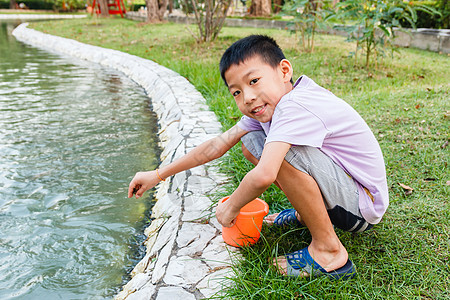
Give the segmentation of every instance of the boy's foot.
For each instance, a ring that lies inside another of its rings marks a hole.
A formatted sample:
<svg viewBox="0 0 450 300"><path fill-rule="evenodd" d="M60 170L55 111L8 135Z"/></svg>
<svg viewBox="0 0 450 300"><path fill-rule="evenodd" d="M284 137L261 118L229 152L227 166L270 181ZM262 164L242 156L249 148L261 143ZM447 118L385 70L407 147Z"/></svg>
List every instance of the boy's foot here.
<svg viewBox="0 0 450 300"><path fill-rule="evenodd" d="M344 247L336 253L329 253L323 252L324 256L319 259L315 254L316 259L313 259L310 253L310 246L305 248L278 258L274 258L273 263L280 274L292 276L308 277L312 275L314 277L325 275L337 279L348 279L353 277L356 273L356 269L353 264L348 258L348 255Z"/></svg>
<svg viewBox="0 0 450 300"><path fill-rule="evenodd" d="M292 224L300 225L304 225L301 219L299 214L297 213L295 209L286 209L279 213L276 213L266 216L264 220L265 223L270 226L273 225L284 226Z"/></svg>

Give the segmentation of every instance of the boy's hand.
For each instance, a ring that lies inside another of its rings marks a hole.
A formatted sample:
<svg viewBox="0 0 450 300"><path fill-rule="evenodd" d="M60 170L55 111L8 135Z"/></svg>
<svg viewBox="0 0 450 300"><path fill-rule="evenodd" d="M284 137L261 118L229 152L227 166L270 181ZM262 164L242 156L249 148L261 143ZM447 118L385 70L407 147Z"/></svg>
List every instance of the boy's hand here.
<svg viewBox="0 0 450 300"><path fill-rule="evenodd" d="M160 181L156 173L156 171L150 171L146 172L140 172L136 173L136 174L132 180L129 185L128 194L128 198L130 198L135 194L136 194L136 198L138 198L142 196L145 191L152 188L157 185Z"/></svg>
<svg viewBox="0 0 450 300"><path fill-rule="evenodd" d="M229 200L228 200L222 203L219 203L216 209L216 217L218 221L222 226L227 227L232 227L236 222L236 218L241 210L233 206L231 201Z"/></svg>

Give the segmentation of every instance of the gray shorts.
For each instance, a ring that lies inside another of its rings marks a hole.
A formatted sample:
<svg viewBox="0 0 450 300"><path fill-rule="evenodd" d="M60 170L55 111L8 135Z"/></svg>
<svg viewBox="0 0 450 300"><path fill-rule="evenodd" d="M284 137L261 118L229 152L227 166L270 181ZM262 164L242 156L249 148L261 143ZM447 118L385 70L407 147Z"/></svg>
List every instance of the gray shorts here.
<svg viewBox="0 0 450 300"><path fill-rule="evenodd" d="M331 221L335 226L343 230L353 232L361 232L371 228L373 224L369 224L363 217L359 209L359 193L356 184L352 178L348 176L346 172L329 157L317 148L306 146L292 146L286 155L285 160L298 170L307 174L314 178L320 188L327 211ZM259 160L263 150L266 136L263 131L253 131L248 133L240 139L249 152Z"/></svg>

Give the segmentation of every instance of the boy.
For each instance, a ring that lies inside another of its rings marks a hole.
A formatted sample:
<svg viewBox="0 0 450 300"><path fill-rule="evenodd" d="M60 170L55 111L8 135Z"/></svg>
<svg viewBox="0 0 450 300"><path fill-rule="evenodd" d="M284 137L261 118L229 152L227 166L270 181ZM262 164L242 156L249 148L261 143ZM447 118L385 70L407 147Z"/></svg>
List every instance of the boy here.
<svg viewBox="0 0 450 300"><path fill-rule="evenodd" d="M282 226L291 223L301 223L308 227L313 240L308 247L275 259L274 264L281 273L294 276L325 275L335 278L352 278L356 269L348 257L348 253L336 235L333 226L352 232L360 232L368 229L380 221L388 205L388 195L384 162L379 145L365 122L349 105L305 76L300 77L293 86L292 81L293 68L274 40L267 36L253 35L237 41L225 51L220 63L221 76L244 116L236 125L221 135L202 144L178 160L158 170L136 174L129 187L128 197L132 196L135 190L137 198L164 178L220 157L242 139L243 155L256 166L245 177L227 201L219 205L216 210L216 218L224 227L231 227L242 206L260 195L273 183L277 184L285 194L294 208L267 217L267 222ZM202 153L212 153L207 159Z"/></svg>

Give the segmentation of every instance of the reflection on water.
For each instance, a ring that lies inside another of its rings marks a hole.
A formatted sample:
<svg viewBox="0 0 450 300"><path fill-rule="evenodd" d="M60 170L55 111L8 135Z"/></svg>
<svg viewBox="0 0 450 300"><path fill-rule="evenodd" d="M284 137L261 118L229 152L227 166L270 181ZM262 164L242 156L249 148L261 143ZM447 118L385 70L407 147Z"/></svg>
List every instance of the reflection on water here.
<svg viewBox="0 0 450 300"><path fill-rule="evenodd" d="M48 53L18 43L10 34L15 24L0 22L0 299L93 299L110 297L122 283L134 254L132 238L142 230L150 198L126 199L128 182L136 171L154 167L157 163L156 117L149 109L149 101L142 89L122 74L90 63Z"/></svg>

